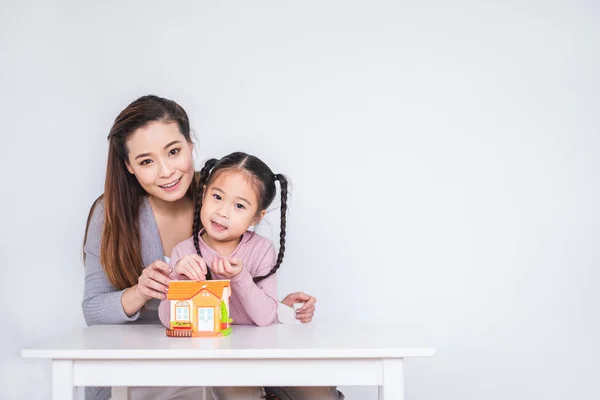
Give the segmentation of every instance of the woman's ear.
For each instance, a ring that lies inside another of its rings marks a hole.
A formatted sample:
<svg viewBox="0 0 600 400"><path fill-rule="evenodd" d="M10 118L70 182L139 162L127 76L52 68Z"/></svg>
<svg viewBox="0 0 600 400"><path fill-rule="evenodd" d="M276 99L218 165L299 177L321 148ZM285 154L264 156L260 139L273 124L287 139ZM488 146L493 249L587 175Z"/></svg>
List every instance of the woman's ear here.
<svg viewBox="0 0 600 400"><path fill-rule="evenodd" d="M256 215L252 222L253 227L254 226L260 223L266 214L266 210L262 210Z"/></svg>
<svg viewBox="0 0 600 400"><path fill-rule="evenodd" d="M128 161L125 161L125 165L127 169L130 173L131 174L135 174L133 169Z"/></svg>

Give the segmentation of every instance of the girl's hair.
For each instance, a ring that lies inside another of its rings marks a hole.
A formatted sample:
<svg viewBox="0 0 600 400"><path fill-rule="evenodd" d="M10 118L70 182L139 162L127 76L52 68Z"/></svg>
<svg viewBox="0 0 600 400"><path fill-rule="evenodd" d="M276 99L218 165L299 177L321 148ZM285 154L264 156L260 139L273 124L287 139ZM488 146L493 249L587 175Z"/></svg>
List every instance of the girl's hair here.
<svg viewBox="0 0 600 400"><path fill-rule="evenodd" d="M144 267L142 262L139 224L139 211L145 192L135 176L127 171L128 155L127 142L136 130L153 122L177 123L180 132L188 143L192 143L188 116L183 108L174 101L152 95L148 95L139 98L127 106L116 118L108 136L109 148L104 193L94 202L88 217L84 239L84 247L86 242L91 217L98 202L104 199L104 223L101 241L100 261L112 285L119 291L136 285ZM196 179L194 179L186 195L192 197L197 191Z"/></svg>
<svg viewBox="0 0 600 400"><path fill-rule="evenodd" d="M256 191L258 200L258 211L266 210L271 204L275 197L276 191L275 181L279 181L281 189L281 205L280 246L276 263L268 274L253 278L254 282L258 282L274 274L279 268L283 260L285 249L286 220L288 185L287 179L282 174L274 174L270 168L259 158L242 152L236 152L219 159L211 159L206 162L200 173L197 198L195 205L193 227L193 239L197 254L201 256L199 241L199 234L202 228L200 213L204 191L204 187L208 187L213 180L221 173L225 171L240 171L249 175ZM213 279L209 270L208 270L207 279Z"/></svg>

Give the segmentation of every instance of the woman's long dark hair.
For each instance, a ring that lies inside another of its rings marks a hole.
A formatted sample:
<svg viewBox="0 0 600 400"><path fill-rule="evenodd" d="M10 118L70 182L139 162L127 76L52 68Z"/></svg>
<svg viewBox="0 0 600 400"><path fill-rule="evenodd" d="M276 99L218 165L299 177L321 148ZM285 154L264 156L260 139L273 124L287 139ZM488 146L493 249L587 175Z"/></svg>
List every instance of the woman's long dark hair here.
<svg viewBox="0 0 600 400"><path fill-rule="evenodd" d="M128 153L126 142L137 129L156 121L177 123L180 132L188 143L192 143L188 116L183 108L174 101L149 94L140 98L128 105L116 118L108 136L109 148L104 193L94 203L88 216L84 238L84 247L91 217L98 202L103 198L105 211L100 253L100 261L112 285L118 290L131 287L138 283L138 279L144 267L142 263L139 223L139 211L145 191L141 186L135 176L127 171ZM193 197L197 190L196 179L193 179L187 195Z"/></svg>

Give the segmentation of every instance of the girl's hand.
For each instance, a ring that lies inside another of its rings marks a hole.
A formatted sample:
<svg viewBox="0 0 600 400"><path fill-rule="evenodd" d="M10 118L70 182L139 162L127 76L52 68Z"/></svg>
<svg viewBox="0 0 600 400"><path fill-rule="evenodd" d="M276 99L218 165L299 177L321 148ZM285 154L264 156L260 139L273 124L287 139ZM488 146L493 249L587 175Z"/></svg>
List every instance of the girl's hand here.
<svg viewBox="0 0 600 400"><path fill-rule="evenodd" d="M178 274L183 275L192 280L198 281L202 281L206 280L207 267L206 263L203 258L196 254L192 254L184 257L178 261L175 267L175 272Z"/></svg>
<svg viewBox="0 0 600 400"><path fill-rule="evenodd" d="M138 283L135 287L138 294L147 301L152 298L165 299L167 290L170 283L169 274L171 270L168 264L161 260L157 260L145 268L138 279Z"/></svg>
<svg viewBox="0 0 600 400"><path fill-rule="evenodd" d="M303 323L307 323L311 322L315 312L315 305L317 301L315 297L308 295L302 292L296 292L287 295L281 302L285 305L292 308L294 303L305 303L300 309L296 310L296 319Z"/></svg>
<svg viewBox="0 0 600 400"><path fill-rule="evenodd" d="M242 271L243 267L243 263L241 259L233 258L234 257L227 258L223 258L215 257L212 262L211 269L212 272L227 279L230 279L236 276Z"/></svg>

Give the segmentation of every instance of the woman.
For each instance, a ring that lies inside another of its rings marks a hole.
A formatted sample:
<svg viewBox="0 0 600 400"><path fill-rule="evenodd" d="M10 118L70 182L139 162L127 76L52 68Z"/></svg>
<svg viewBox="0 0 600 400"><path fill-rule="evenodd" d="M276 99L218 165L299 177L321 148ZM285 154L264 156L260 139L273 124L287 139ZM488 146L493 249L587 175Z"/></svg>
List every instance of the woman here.
<svg viewBox="0 0 600 400"><path fill-rule="evenodd" d="M84 258L86 273L82 308L87 325L130 323L160 323L157 311L159 300L165 298L169 283L169 257L174 246L192 236L192 223L197 183L192 154L193 148L188 117L183 108L173 101L155 96L144 96L130 104L116 119L108 137L109 151L104 193L92 206L87 223L84 245ZM283 299L279 314L290 313L293 303L305 303L295 317L303 323L310 322L314 314L316 299L301 292L290 294ZM140 398L162 398L182 399L197 388L145 388ZM86 388L86 399L101 400L110 399L110 388Z"/></svg>

